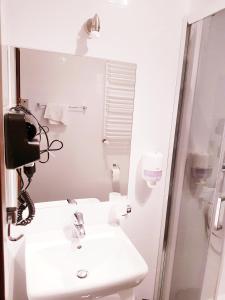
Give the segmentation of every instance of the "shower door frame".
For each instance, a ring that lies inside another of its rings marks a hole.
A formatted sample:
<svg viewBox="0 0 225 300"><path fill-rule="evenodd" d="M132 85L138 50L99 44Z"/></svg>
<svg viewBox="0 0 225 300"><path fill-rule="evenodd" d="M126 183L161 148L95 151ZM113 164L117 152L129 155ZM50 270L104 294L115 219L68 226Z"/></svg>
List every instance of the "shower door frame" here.
<svg viewBox="0 0 225 300"><path fill-rule="evenodd" d="M190 127L192 114L191 115L195 94L195 89L197 81L198 69L201 46L203 24L204 20L201 20L196 23L189 25L191 26L187 47L187 59L188 65L183 69L184 81L184 87L181 86L180 101L181 101L177 119L177 135L175 139L174 149L173 153L172 172L170 183L170 188L168 202L165 233L164 238L164 249L165 255L162 259L161 264L161 282L159 300L169 300L171 284L177 237L180 208L185 166L186 164L186 156L188 148ZM187 83L189 83L189 93L187 93ZM178 122L182 119L182 123ZM173 185L175 181L177 185Z"/></svg>
<svg viewBox="0 0 225 300"><path fill-rule="evenodd" d="M188 44L188 48L187 59L188 63L187 68L183 70L185 76L183 97L181 100L180 109L178 112L177 126L178 128L174 146L172 169L172 174L171 179L166 222L168 226L165 231L166 233L164 239L164 249L165 255L161 262L161 292L159 297L154 299L166 300L170 299L170 295L174 261L177 238L181 199L185 169L189 138L192 114L192 110L194 102L198 72L198 68L201 61L200 53L204 46L204 40L203 27L208 26L210 19L203 19L195 23L191 24L190 36ZM218 296L219 281L221 276L221 269L218 264L214 285L211 288L211 292L215 293L213 299ZM205 278L202 278L202 285L201 298L205 288ZM215 218L216 206L216 201L213 208L212 220ZM220 258L220 263L225 257L223 253ZM223 236L221 247L224 245L224 234ZM209 257L206 258L206 268ZM209 230L213 234L213 227ZM219 166L218 172L222 171ZM222 146L222 151L224 151L224 145ZM217 196L218 191L214 193ZM182 118L182 122L179 122Z"/></svg>

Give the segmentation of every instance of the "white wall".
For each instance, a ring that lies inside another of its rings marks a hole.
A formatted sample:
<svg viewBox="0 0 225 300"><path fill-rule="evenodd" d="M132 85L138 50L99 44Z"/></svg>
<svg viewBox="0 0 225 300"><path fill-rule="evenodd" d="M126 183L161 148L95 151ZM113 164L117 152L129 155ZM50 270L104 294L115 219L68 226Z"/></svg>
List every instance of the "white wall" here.
<svg viewBox="0 0 225 300"><path fill-rule="evenodd" d="M125 228L128 234L148 263L150 271L148 276L137 291L137 298L153 298L160 236L167 196L175 120L178 96L179 83L178 72L181 44L183 19L186 13L186 7L184 1L176 0L166 1L130 0L127 7L120 7L101 0L66 1L56 0L43 0L39 1L31 0L4 0L6 21L4 42L9 45L70 53L82 54L111 59L129 61L137 64L137 76L132 146L129 186L129 197L132 203L132 215ZM157 150L163 153L163 178L157 187L152 191L148 189L140 177L140 158L142 153L151 150ZM83 23L96 12L100 15L102 26L101 38L97 40L86 40L85 35L80 29Z"/></svg>
<svg viewBox="0 0 225 300"><path fill-rule="evenodd" d="M225 0L191 0L190 3L190 11L188 20L191 23L195 22L210 15L215 13L225 8Z"/></svg>

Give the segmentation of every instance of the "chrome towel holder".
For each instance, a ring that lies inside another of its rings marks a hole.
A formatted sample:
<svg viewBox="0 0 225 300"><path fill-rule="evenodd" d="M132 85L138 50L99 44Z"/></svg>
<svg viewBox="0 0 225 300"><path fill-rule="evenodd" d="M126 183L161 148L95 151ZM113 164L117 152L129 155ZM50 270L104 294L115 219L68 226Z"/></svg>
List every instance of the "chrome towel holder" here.
<svg viewBox="0 0 225 300"><path fill-rule="evenodd" d="M76 110L76 109L80 110L85 113L88 107L83 105L84 106L76 106L70 105L67 107L71 110ZM46 104L42 104L38 102L37 104L38 108L42 109L46 108Z"/></svg>

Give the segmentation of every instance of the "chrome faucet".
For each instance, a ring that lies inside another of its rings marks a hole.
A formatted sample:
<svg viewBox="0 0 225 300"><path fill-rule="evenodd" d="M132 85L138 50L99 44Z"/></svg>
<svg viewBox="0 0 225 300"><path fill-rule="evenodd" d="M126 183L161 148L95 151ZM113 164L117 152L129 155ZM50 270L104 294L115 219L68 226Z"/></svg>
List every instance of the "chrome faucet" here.
<svg viewBox="0 0 225 300"><path fill-rule="evenodd" d="M74 213L75 221L74 226L75 224L76 231L78 235L79 238L81 238L85 236L84 222L83 213L82 213L78 211Z"/></svg>
<svg viewBox="0 0 225 300"><path fill-rule="evenodd" d="M77 203L76 199L72 199L68 198L66 199L69 204L73 204L77 205Z"/></svg>

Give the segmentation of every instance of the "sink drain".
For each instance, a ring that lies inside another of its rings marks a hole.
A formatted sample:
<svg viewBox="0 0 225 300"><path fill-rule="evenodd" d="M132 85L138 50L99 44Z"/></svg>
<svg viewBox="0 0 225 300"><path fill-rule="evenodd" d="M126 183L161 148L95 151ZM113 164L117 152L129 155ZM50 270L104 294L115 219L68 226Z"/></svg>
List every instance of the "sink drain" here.
<svg viewBox="0 0 225 300"><path fill-rule="evenodd" d="M88 274L88 271L86 270L79 270L77 273L77 277L81 279L86 278Z"/></svg>

